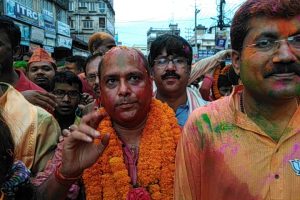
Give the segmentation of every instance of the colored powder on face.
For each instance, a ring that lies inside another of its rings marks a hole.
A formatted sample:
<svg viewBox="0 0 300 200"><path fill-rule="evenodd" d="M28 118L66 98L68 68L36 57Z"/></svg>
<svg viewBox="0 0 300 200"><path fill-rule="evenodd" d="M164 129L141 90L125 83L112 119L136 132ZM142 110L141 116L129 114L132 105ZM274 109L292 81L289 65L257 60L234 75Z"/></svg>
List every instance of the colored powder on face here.
<svg viewBox="0 0 300 200"><path fill-rule="evenodd" d="M211 122L208 115L205 113L206 114L202 114L201 116L203 120L208 126L209 130L212 132L213 131Z"/></svg>

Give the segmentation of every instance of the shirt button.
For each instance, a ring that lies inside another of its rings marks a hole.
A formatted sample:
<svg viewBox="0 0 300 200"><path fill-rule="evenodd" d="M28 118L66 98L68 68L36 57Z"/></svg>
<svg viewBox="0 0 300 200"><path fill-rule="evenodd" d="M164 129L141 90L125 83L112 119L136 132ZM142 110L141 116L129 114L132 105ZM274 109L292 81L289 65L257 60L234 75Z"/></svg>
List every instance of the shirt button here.
<svg viewBox="0 0 300 200"><path fill-rule="evenodd" d="M279 179L279 175L277 173L275 176L275 179Z"/></svg>

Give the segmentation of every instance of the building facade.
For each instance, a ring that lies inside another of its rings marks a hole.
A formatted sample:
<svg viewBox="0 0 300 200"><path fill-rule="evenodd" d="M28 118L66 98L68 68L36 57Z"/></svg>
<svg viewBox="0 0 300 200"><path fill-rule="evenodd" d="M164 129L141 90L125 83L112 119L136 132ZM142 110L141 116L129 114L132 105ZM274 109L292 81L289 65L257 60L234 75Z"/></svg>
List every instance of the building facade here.
<svg viewBox="0 0 300 200"><path fill-rule="evenodd" d="M109 33L113 36L115 36L115 12L113 8L113 0L69 0L68 14L69 16L68 18L71 30L72 37L78 39L87 43L89 38L92 34L96 32L101 31Z"/></svg>
<svg viewBox="0 0 300 200"><path fill-rule="evenodd" d="M13 19L14 22L20 27L21 33L21 49L22 53L33 51L37 47L42 47L46 49L49 53L53 53L55 47L64 47L70 49L72 48L72 41L70 33L70 28L67 22L67 18L68 0L2 0L0 6L0 14L5 15Z"/></svg>
<svg viewBox="0 0 300 200"><path fill-rule="evenodd" d="M150 28L147 32L147 55L150 49L151 44L155 39L161 35L169 33L169 34L180 35L180 29L178 28L178 24L169 24L169 28L163 28L157 29L159 28L154 28L150 27Z"/></svg>

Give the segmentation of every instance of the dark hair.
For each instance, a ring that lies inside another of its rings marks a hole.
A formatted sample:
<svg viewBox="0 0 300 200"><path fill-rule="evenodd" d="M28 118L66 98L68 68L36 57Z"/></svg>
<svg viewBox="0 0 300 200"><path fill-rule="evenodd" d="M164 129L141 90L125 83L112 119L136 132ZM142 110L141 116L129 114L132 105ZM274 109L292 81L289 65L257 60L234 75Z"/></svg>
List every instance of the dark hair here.
<svg viewBox="0 0 300 200"><path fill-rule="evenodd" d="M86 61L86 57L77 55L73 56L71 56L66 58L66 61L71 63L75 63L77 67L77 70L82 71L85 67Z"/></svg>
<svg viewBox="0 0 300 200"><path fill-rule="evenodd" d="M1 144L0 145L0 163L2 163L0 168L1 172L0 173L4 175L8 173L12 166L14 161L14 151L15 147L13 139L9 128L2 117L0 117L0 128L1 132L0 137Z"/></svg>
<svg viewBox="0 0 300 200"><path fill-rule="evenodd" d="M35 193L33 185L27 180L26 182L22 183L18 183L18 177L13 177L17 175L15 174L10 174L15 172L12 171L15 159L14 153L15 147L15 146L10 129L6 123L4 119L0 113L0 164L1 162L0 169L0 174L4 176L2 177L1 178L0 187L2 186L3 187L4 182L9 182L11 183L10 184L5 183L9 186L9 188L12 192L13 193L9 192L2 188L6 198L3 199L15 199L24 200L35 199ZM12 186L11 182L12 183L14 183Z"/></svg>
<svg viewBox="0 0 300 200"><path fill-rule="evenodd" d="M86 75L86 66L93 60L98 57L102 57L104 55L100 52L98 52L94 54L89 56L86 60L84 68L84 72Z"/></svg>
<svg viewBox="0 0 300 200"><path fill-rule="evenodd" d="M188 65L191 66L192 62L192 48L188 42L183 38L182 37L170 34L165 34L156 38L152 43L150 48L150 52L148 56L148 60L151 68L152 67L154 66L154 61L157 56L160 55L164 48L166 50L167 55L175 55L182 56L188 59Z"/></svg>
<svg viewBox="0 0 300 200"><path fill-rule="evenodd" d="M82 93L82 83L78 76L72 72L70 71L64 71L62 72L57 72L54 77L52 83L52 90L54 90L56 82L57 83L66 83L72 86L74 84L78 84L79 88L79 92Z"/></svg>
<svg viewBox="0 0 300 200"><path fill-rule="evenodd" d="M249 21L253 18L257 17L264 16L272 18L285 18L287 19L296 16L300 14L300 5L299 0L249 0L244 3L241 6L236 12L233 18L230 33L232 49L241 52L243 45L244 40L247 35L249 31Z"/></svg>
<svg viewBox="0 0 300 200"><path fill-rule="evenodd" d="M20 27L15 24L14 24L13 20L6 16L2 16L4 15L0 16L0 30L5 32L10 40L12 48L13 49L18 46L20 45L21 36Z"/></svg>
<svg viewBox="0 0 300 200"><path fill-rule="evenodd" d="M118 46L114 47L107 52L106 53L103 57L99 64L98 73L100 79L101 75L101 69L108 58L109 60L111 56L110 54L114 52L115 51L121 50L130 51L132 50L137 54L139 63L142 63L146 70L148 75L150 76L151 74L151 72L148 61L144 54L139 50L135 48L122 46Z"/></svg>

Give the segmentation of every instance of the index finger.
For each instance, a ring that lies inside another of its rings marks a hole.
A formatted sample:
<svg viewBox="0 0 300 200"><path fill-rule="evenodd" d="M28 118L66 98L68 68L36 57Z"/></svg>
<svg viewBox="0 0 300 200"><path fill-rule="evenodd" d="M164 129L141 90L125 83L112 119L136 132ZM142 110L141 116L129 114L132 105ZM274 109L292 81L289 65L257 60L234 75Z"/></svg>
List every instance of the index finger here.
<svg viewBox="0 0 300 200"><path fill-rule="evenodd" d="M54 94L47 92L48 93L43 93L44 95L54 100L56 99L56 96Z"/></svg>
<svg viewBox="0 0 300 200"><path fill-rule="evenodd" d="M102 113L102 114L97 111L93 111L93 112L86 114L88 115L83 116L80 122L80 124L87 124L94 128L98 128L97 127L101 120L103 120L106 115L107 117L107 114L106 113Z"/></svg>

